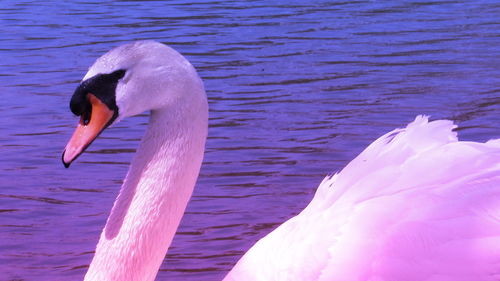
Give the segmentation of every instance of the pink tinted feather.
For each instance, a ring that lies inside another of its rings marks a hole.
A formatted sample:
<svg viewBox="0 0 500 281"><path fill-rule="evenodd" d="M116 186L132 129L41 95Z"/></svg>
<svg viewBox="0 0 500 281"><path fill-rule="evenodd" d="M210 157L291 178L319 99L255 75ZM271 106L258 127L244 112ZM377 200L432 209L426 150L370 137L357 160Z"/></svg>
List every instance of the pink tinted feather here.
<svg viewBox="0 0 500 281"><path fill-rule="evenodd" d="M339 173L323 180L310 204L298 215L292 218L255 244L236 265L224 280L486 280L500 280L500 140L493 140L486 143L458 142L452 121L441 120L429 122L427 117L419 116L404 129L397 129L377 139Z"/></svg>

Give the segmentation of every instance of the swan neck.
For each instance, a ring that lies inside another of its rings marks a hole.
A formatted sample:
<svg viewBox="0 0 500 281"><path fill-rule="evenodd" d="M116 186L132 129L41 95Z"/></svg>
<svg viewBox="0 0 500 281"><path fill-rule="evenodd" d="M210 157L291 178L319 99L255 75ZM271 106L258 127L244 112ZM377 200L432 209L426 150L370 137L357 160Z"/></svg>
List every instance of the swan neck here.
<svg viewBox="0 0 500 281"><path fill-rule="evenodd" d="M168 248L179 224L194 187L202 161L207 131L207 107L205 101L198 105L191 103L189 108L164 108L151 111L148 127L135 155L97 246L95 255L85 280L154 280Z"/></svg>

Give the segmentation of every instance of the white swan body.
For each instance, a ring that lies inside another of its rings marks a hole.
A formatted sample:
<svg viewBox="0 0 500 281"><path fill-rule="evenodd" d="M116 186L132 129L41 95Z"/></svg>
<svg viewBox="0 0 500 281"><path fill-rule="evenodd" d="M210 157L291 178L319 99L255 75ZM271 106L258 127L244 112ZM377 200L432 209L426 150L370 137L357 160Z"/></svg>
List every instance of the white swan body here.
<svg viewBox="0 0 500 281"><path fill-rule="evenodd" d="M455 126L449 121L428 122L427 117L419 117L404 129L395 130L379 138L339 173L323 180L310 204L298 215L289 220L258 242L243 257L224 280L251 280L406 280L500 280L500 139L485 143L459 142L451 130ZM167 251L192 192L201 164L207 131L207 102L202 83L192 66L177 52L159 43L142 41L115 48L96 61L73 96L71 110L83 118L63 155L63 161L67 167L104 128L115 120L150 110L152 117L101 236L85 280L106 281L153 280Z"/></svg>
<svg viewBox="0 0 500 281"><path fill-rule="evenodd" d="M482 143L458 141L451 121L434 121L429 123L426 117L420 116L404 129L395 130L376 140L339 173L323 180L310 204L298 215L289 220L254 245L242 258L224 280L250 280L393 280L416 281L427 280L446 281L487 281L500 280L500 139Z"/></svg>

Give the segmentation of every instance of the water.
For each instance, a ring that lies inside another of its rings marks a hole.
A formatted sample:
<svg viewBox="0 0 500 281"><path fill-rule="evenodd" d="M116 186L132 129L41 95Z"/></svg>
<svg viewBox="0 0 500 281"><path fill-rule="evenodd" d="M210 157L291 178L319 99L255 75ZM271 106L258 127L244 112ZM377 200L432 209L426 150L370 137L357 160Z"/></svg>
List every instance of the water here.
<svg viewBox="0 0 500 281"><path fill-rule="evenodd" d="M92 62L109 49L124 42L141 39L154 39L170 45L185 55L195 65L205 82L210 105L210 127L204 163L198 183L181 225L156 280L219 280L254 242L306 206L323 176L343 167L368 144L383 133L409 122L419 113L453 120L460 125L459 133L462 139L481 141L500 136L500 56L500 5L495 1L316 1L141 1L92 2L88 1L4 1L0 5L0 106L0 280L81 280L92 257L97 240L147 121L146 114L125 121L106 131L70 169L64 169L60 161L60 154L77 121L68 108L69 97Z"/></svg>

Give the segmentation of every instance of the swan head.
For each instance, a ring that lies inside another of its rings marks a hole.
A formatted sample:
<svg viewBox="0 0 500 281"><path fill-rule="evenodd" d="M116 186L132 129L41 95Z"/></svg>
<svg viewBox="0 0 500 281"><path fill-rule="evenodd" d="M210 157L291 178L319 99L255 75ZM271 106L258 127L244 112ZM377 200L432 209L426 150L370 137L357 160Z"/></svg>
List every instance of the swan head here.
<svg viewBox="0 0 500 281"><path fill-rule="evenodd" d="M166 45L153 41L138 41L114 48L96 60L74 92L70 102L70 109L75 115L80 116L80 120L62 155L63 164L67 167L93 142L104 129L124 118L139 114L145 111L181 107L198 100L206 104L206 98L202 83L193 66L179 53Z"/></svg>

